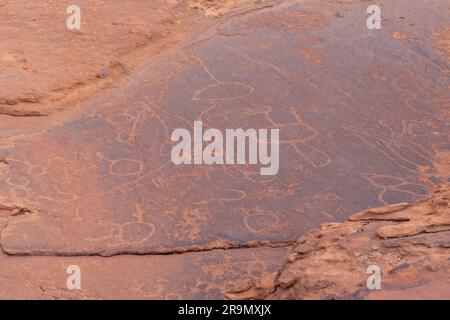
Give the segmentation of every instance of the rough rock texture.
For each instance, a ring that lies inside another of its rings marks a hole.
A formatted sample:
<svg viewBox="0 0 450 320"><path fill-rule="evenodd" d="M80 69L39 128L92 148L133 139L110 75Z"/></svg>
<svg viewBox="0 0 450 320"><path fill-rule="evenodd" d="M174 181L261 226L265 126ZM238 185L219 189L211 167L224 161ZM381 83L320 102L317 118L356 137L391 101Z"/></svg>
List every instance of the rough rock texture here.
<svg viewBox="0 0 450 320"><path fill-rule="evenodd" d="M245 249L227 250L171 255L147 256L120 256L107 258L95 257L12 257L0 256L0 299L224 299L224 293L233 288L233 283L242 277L257 280L263 274L274 272L279 268L281 259L286 253L286 249L257 248L250 251ZM66 270L69 265L78 265L81 270L81 290L68 290L66 286L67 275Z"/></svg>
<svg viewBox="0 0 450 320"><path fill-rule="evenodd" d="M258 282L253 279L236 286L227 296L233 299L400 299L450 299L450 183L436 190L429 199L419 201L413 205L401 204L366 210L351 216L345 223L327 223L299 238L296 243L291 247L283 265L278 272L265 274ZM367 285L368 274L367 269L371 264L381 268L381 290L368 290Z"/></svg>
<svg viewBox="0 0 450 320"><path fill-rule="evenodd" d="M129 77L127 82L91 97L81 104L80 111L54 117L56 123L4 130L0 156L8 163L0 180L0 195L6 205L24 209L26 213L13 217L2 233L0 242L8 254L85 255L111 255L125 253L156 253L249 246L268 243L283 244L325 221L342 221L353 212L390 203L411 202L427 195L432 186L442 181L436 166L440 153L448 152L450 128L444 115L448 110L448 79L444 71L447 65L440 52L432 46L432 32L443 28L445 15L438 0L428 11L418 10L408 13L409 24L397 19L377 33L367 29L360 1L322 5L316 1L286 1L279 5L265 7L219 20L216 25L182 46L178 46L155 58ZM205 126L224 130L228 128L280 128L280 170L276 176L260 176L258 165L220 166L173 165L170 158L171 132L177 128L191 128L195 120L202 120ZM401 5L397 2L385 10L386 19L395 19ZM414 43L391 36L398 30L409 34ZM432 14L437 17L421 28L411 26Z"/></svg>
<svg viewBox="0 0 450 320"><path fill-rule="evenodd" d="M87 266L90 280L104 263L123 275L121 282L134 275L126 266L128 257L138 271L159 264L158 277L171 277L166 271L183 266L191 273L221 287L212 293L201 287L194 297L221 297L229 281L247 277L243 270L250 267L255 251L267 256L254 278L270 287L286 246L293 244L298 237L328 221L344 222L352 213L384 205L415 202L449 179L450 166L449 55L449 1L380 1L383 11L383 29L367 30L366 1L301 0L267 1L137 1L129 2L81 1L83 25L79 33L65 30L65 1L0 1L0 244L4 286L14 286L22 275L32 273L28 288L33 291L43 278L60 287L45 270L34 270L47 264L55 272L74 259ZM258 165L175 166L170 160L171 132L178 128L191 129L195 120L202 120L206 128L275 128L280 129L280 170L276 176L260 176ZM384 225L377 228L381 236L403 235L416 242L433 230L434 243L445 243L445 223L436 215L413 218L407 225ZM180 276L168 290L156 297L165 297L179 285L179 297L193 297L188 289L193 284ZM210 254L223 253L215 272L224 278L204 276ZM20 291L2 291L3 295L18 298ZM112 296L104 287L97 297ZM231 273L227 258L238 267ZM311 296L321 297L312 287ZM60 290L55 297L66 297ZM39 297L39 290L29 295Z"/></svg>
<svg viewBox="0 0 450 320"><path fill-rule="evenodd" d="M0 88L0 113L18 116L44 116L66 108L73 108L87 97L100 90L109 87L114 81L126 77L129 73L176 44L186 40L212 22L204 17L210 10L215 15L239 8L254 2L248 0L234 1L140 0L134 1L82 0L75 2L81 9L81 29L73 31L66 30L67 8L74 1L48 0L33 0L27 1L1 0L0 5ZM188 10L194 3L205 11Z"/></svg>

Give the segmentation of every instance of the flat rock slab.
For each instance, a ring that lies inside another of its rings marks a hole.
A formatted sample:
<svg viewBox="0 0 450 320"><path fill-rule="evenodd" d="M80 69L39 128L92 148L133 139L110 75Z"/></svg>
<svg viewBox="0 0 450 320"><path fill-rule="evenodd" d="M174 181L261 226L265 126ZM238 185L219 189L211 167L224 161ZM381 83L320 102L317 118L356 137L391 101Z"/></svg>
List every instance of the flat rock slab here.
<svg viewBox="0 0 450 320"><path fill-rule="evenodd" d="M81 113L59 124L26 135L11 131L2 132L0 176L1 216L8 220L1 236L2 249L9 254L86 255L111 255L125 253L162 253L264 245L282 245L325 221L342 221L352 213L386 204L413 201L428 194L432 184L443 181L437 167L439 154L450 151L448 105L448 52L442 42L448 35L448 7L443 0L426 3L402 1L383 1L383 29L369 31L366 26L366 4L357 1L335 4L325 1L286 1L280 5L233 16L209 30L187 45L175 48L147 65L125 85L94 96L84 103ZM202 120L206 127L219 129L280 128L280 170L276 176L261 176L257 165L175 165L170 161L171 133L178 128L192 129L195 120Z"/></svg>
<svg viewBox="0 0 450 320"><path fill-rule="evenodd" d="M172 299L223 299L225 294L233 287L236 280L244 277L250 281L256 281L263 275L276 272L282 262L282 258L286 253L286 249L258 248L249 252L244 249L215 251L163 256L120 256L107 258L97 257L0 257L0 268L2 272L0 279L0 299ZM78 266L80 271L80 290L68 290L66 283L68 277L67 268L73 265Z"/></svg>

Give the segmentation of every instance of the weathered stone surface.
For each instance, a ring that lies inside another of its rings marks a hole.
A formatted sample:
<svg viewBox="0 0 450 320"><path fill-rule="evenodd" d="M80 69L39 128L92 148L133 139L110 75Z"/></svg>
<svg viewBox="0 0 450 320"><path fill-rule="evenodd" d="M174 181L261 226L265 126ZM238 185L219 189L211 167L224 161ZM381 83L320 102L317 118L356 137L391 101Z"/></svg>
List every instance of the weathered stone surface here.
<svg viewBox="0 0 450 320"><path fill-rule="evenodd" d="M260 275L274 273L280 266L281 259L286 253L286 249L256 248L250 252L246 249L228 250L223 250L162 256L121 256L105 258L99 257L4 257L0 256L0 299L223 299L226 292L231 289L235 281L243 277L247 279L259 279ZM66 283L68 276L66 270L69 265L76 265L80 267L81 273L81 290L68 290Z"/></svg>
<svg viewBox="0 0 450 320"><path fill-rule="evenodd" d="M126 85L92 97L82 104L82 111L71 119L26 137L11 137L0 152L10 165L3 175L0 190L2 197L34 211L13 218L1 235L2 247L10 254L53 254L64 255L168 252L187 249L240 246L252 242L286 242L325 221L343 219L353 212L389 203L410 202L424 196L432 183L423 179L422 171L433 172L437 151L446 150L449 134L445 119L436 116L446 111L448 78L444 72L447 64L441 53L432 46L431 33L443 27L444 15L438 1L427 10L410 11L408 15L409 25L395 18L402 4L386 4L386 19L394 21L378 32L368 30L360 13L363 6L358 0L343 4L287 1L279 5L232 17L201 35L189 44L156 59L131 76ZM174 166L170 160L170 133L177 128L190 128L195 120L202 120L206 126L217 128L279 128L281 133L280 150L280 170L277 176L260 176L258 166ZM305 58L305 46L320 53L322 63L317 64L309 52ZM404 40L395 39L391 33L400 30L408 34ZM421 28L414 26L429 16L437 17ZM346 19L335 15L338 10Z"/></svg>
<svg viewBox="0 0 450 320"><path fill-rule="evenodd" d="M137 70L140 64L148 62L149 58L165 51L168 47L188 39L192 33L198 32L207 21L202 14L186 10L189 6L188 1L166 0L145 1L141 0L126 3L101 0L92 1L81 0L76 3L81 9L81 29L70 31L66 29L67 8L74 3L56 0L31 0L27 2L6 0L0 2L0 36L2 43L0 55L0 88L0 114L20 116L45 116L67 108L74 108L79 102L100 89L105 88L128 74L128 69Z"/></svg>
<svg viewBox="0 0 450 320"><path fill-rule="evenodd" d="M230 298L267 297L277 285L276 298L375 298L381 295L360 288L366 262L377 260L386 271L404 258L412 271L403 278L387 277L392 293L410 286L420 294L445 275L449 231L448 198L409 204L428 196L435 186L448 181L450 172L449 49L449 8L446 0L423 3L404 0L383 1L383 29L367 30L365 1L294 0L276 1L136 1L136 7L127 7L137 18L130 22L117 10L118 2L106 8L104 1L80 1L89 27L78 33L48 32L51 28L64 27L64 14L59 21L52 20L64 6L59 1L47 0L50 5L37 12L43 1L32 1L23 13L16 2L0 1L0 35L17 34L1 44L0 53L0 242L5 284L12 286L24 271L36 275L23 292L28 297L114 297L106 288L88 290L85 296L65 293L48 273L74 260L86 265L94 287L98 264L105 262L111 272L125 272L113 286L120 287L130 278L144 280L126 271L127 258L138 270L161 264L157 276L165 279L182 266L213 288L191 292L193 275L180 276L161 290L157 297L220 297L226 288ZM261 176L258 165L174 165L170 158L170 134L177 128L191 129L195 120L202 120L206 127L219 129L280 128L280 170L276 176ZM284 269L278 269L280 251L313 228L307 238L319 234L325 239L298 244ZM205 273L201 266L208 266L217 252L221 252L219 277ZM248 277L244 270L255 261L268 260L256 277ZM43 279L48 279L51 295L37 289ZM225 283L244 279L240 289L232 290ZM38 41L31 39L38 33L57 35ZM323 261L343 269L321 269ZM152 298L150 293L137 289L139 298ZM20 289L1 292L19 298ZM228 262L239 271L228 273ZM34 11L42 15L38 20L30 17ZM19 20L5 26L8 17ZM14 28L25 22L29 29ZM35 269L48 264L48 271ZM311 255L317 251L320 262ZM130 256L101 258L121 254ZM387 253L378 261L380 251ZM10 257L16 255L47 257ZM62 43L57 51L55 41Z"/></svg>
<svg viewBox="0 0 450 320"><path fill-rule="evenodd" d="M348 221L340 224L332 223L325 224L301 237L283 260L284 264L278 271L275 277L271 274L261 275L261 281L244 280L228 293L227 297L237 299L259 299L263 298L280 299L450 299L448 272L450 268L450 236L448 220L450 216L450 183L436 190L430 199L420 201L396 212L408 219L401 222L389 220L381 220L379 216L390 215L392 206L372 210L374 214L372 219L366 216L364 220L352 219L362 214L353 215ZM377 265L381 270L381 290L368 290L367 280L372 273L367 273L368 266ZM391 234L394 239L383 239L380 235L380 229L397 226L397 234ZM406 234L403 229L422 229L419 235ZM428 229L430 221L434 221L432 231ZM272 282L266 280L270 275Z"/></svg>

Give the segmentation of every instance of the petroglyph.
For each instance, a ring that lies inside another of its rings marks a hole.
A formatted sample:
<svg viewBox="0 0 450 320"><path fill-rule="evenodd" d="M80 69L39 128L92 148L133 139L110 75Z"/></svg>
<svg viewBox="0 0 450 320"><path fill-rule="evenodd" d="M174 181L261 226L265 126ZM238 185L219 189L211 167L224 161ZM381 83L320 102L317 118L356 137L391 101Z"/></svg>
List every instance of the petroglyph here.
<svg viewBox="0 0 450 320"><path fill-rule="evenodd" d="M450 295L447 271L449 263L448 256L450 248L450 190L447 184L437 188L429 199L422 200L414 204L399 204L370 209L353 215L345 223L326 223L300 237L283 260L283 264L277 272L261 274L259 279L249 279L235 282L233 289L228 292L227 297L233 299L351 299L434 298L448 299ZM382 290L371 291L364 285L367 277L366 267L374 265L382 270Z"/></svg>
<svg viewBox="0 0 450 320"><path fill-rule="evenodd" d="M196 10L187 17L177 11L188 3L170 3L171 12L184 21L199 21L183 42L176 36L184 24L169 20L160 21L163 30L153 30L118 19L109 30L131 30L132 48L119 37L113 45L118 51L89 65L90 79L71 77L69 83L36 83L36 90L11 91L32 68L51 70L49 65L18 50L0 52L0 66L21 71L0 95L0 113L28 115L52 113L52 117L10 119L0 122L0 242L3 253L8 255L87 256L109 256L125 254L174 255L206 250L194 260L205 264L203 269L186 281L193 290L177 289L167 283L171 268L160 281L145 285L138 276L132 290L146 297L218 297L229 274L238 277L238 270L254 267L259 273L275 274L282 250L300 236L328 221L343 222L354 212L364 212L364 219L348 223L363 225L369 219L386 225L373 234L394 245L407 236L410 244L440 245L448 240L427 235L447 232L447 219L426 214L417 220L403 214L403 205L376 212L363 210L392 204L411 203L428 196L435 186L446 182L449 177L450 134L448 104L448 61L445 57L446 11L441 9L446 1L436 0L423 11L420 4L404 0L384 1L383 16L396 24L383 23L382 33L367 31L360 0L344 2L287 0L275 5L249 4L236 11L233 3L224 5L229 15L221 15L220 2L207 9L220 17L204 17L204 12ZM216 128L222 132L230 128L279 129L279 169L276 175L262 176L258 167L247 163L238 166L218 165L174 165L171 160L171 134L177 127L193 131L194 121L203 121L205 128ZM63 112L40 107L49 102L67 102L75 98L77 107ZM408 6L408 24L396 18L396 12ZM245 267L233 261L249 254L240 252L244 248L252 248ZM43 295L74 297L51 287ZM18 279L9 262L4 262L11 279ZM236 253L213 253L215 249L235 249ZM327 286L312 279L305 287ZM64 259L54 259L52 268L58 268ZM9 4L1 8L11 13L15 6ZM393 32L403 32L406 37L394 38ZM303 246L298 252L306 255L310 248ZM420 21L428 21L425 28L418 27ZM39 264L44 260L27 257ZM116 285L124 285L124 277Z"/></svg>
<svg viewBox="0 0 450 320"><path fill-rule="evenodd" d="M2 169L1 193L6 198L22 197L43 211L31 220L11 221L1 241L5 252L27 254L39 253L60 254L91 253L113 254L125 251L147 252L164 251L220 240L238 245L250 241L286 241L326 220L345 219L349 213L380 205L414 201L427 195L432 182L423 170L432 170L437 148L448 141L449 130L437 116L445 106L433 97L442 97L447 82L435 78L435 65L422 60L430 68L411 73L419 68L416 52L401 56L384 48L394 44L401 52L409 48L391 37L381 37L376 48L367 45L369 40L355 35L351 22L332 16L333 31L328 24L318 23L299 35L295 28L266 25L278 37L270 43L266 43L267 30L259 27L241 37L216 37L161 57L132 76L127 87L111 90L106 97L94 97L86 103L89 107L77 117L61 126L26 139L16 139L14 148L8 150L9 167ZM201 119L206 125L223 131L227 128L280 128L280 167L277 175L264 177L251 164L230 168L226 166L175 166L170 162L171 134L175 128L192 129L194 121ZM247 25L257 26L268 15L275 21L286 21L299 7L295 2L241 16L220 27L223 32L238 32ZM326 70L307 60L299 60L299 41L320 51ZM337 31L347 47L359 47L358 52L345 50L326 34ZM377 80L371 76L379 67L379 62L390 65ZM311 24L318 6L309 2ZM366 60L375 49L378 59L373 64ZM341 12L353 12L352 4L344 4ZM376 93L365 85L368 80L377 88ZM431 56L439 54L431 49L426 53ZM422 12L410 19L421 19ZM416 108L417 104L425 104L427 108ZM427 36L417 31L415 37ZM77 232L63 232L79 228Z"/></svg>

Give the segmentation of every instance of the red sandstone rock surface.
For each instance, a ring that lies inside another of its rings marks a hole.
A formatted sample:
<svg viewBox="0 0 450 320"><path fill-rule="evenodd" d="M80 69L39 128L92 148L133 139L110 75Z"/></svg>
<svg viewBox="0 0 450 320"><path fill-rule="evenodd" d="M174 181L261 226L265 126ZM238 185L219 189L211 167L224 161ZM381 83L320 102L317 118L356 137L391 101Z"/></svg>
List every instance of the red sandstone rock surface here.
<svg viewBox="0 0 450 320"><path fill-rule="evenodd" d="M67 1L0 1L0 298L75 299L133 298L142 299L276 298L315 299L449 298L449 197L450 159L449 62L449 5L447 1L381 1L384 22L381 30L366 29L366 1L300 0L254 1L246 0L101 1L77 1L82 10L82 30L69 32L65 27ZM280 170L276 176L260 176L258 165L176 166L170 161L170 133L177 128L190 128L197 119L210 128L280 128ZM370 291L365 286L367 265L376 264L383 270L381 290ZM82 290L66 289L66 267L75 264L82 269Z"/></svg>
<svg viewBox="0 0 450 320"><path fill-rule="evenodd" d="M448 183L434 191L431 197L411 205L404 203L366 210L353 215L345 223L327 223L299 238L284 259L284 263L276 273L263 275L259 281L243 283L227 294L229 298L240 299L422 299L450 299L450 283L448 275L450 267L450 186ZM367 268L373 264L381 268L381 288L377 290L369 290L367 286L368 273Z"/></svg>

